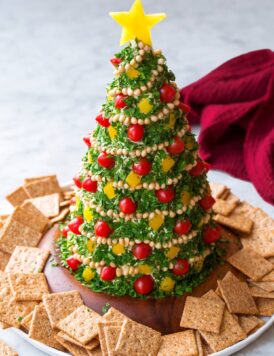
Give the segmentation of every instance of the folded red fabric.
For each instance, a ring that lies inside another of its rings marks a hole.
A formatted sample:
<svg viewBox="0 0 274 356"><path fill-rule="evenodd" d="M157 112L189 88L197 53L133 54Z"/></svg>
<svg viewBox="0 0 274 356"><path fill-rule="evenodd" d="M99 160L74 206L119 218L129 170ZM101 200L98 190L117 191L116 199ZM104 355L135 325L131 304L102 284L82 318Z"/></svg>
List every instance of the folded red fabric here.
<svg viewBox="0 0 274 356"><path fill-rule="evenodd" d="M263 50L253 51L230 60L217 68L204 77L181 90L181 100L192 107L188 117L191 124L201 124L201 132L199 138L201 158L211 164L212 168L222 170L238 178L251 181L261 196L268 202L274 204L274 52L265 49Z"/></svg>

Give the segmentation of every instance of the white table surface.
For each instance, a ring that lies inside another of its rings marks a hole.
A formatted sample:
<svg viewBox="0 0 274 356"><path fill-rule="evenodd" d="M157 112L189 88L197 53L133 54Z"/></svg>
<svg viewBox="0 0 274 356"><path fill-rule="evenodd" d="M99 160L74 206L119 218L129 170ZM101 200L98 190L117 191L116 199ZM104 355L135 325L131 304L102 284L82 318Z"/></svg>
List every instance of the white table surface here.
<svg viewBox="0 0 274 356"><path fill-rule="evenodd" d="M109 58L119 50L118 46L120 30L106 14L110 11L127 10L132 1L102 0L0 0L0 181L0 202L9 191L20 185L24 177L43 174L57 173L61 181L68 181L77 170L85 148L81 138L95 126L94 118L100 104L104 99L106 84L112 79L112 69L108 63ZM176 74L178 84L185 85L197 79L226 60L242 53L261 48L274 48L274 0L213 0L209 1L201 0L192 1L182 0L143 0L148 12L166 11L169 18L153 31L154 44L163 49L170 67ZM232 188L235 193L274 216L274 209L262 200L251 185L219 172L210 172L209 180L223 182ZM274 355L274 329L273 327L256 342L237 354L244 356ZM10 330L0 332L0 338L16 349L20 356L41 356L45 354L33 348ZM5 209L5 205L1 204L0 208Z"/></svg>

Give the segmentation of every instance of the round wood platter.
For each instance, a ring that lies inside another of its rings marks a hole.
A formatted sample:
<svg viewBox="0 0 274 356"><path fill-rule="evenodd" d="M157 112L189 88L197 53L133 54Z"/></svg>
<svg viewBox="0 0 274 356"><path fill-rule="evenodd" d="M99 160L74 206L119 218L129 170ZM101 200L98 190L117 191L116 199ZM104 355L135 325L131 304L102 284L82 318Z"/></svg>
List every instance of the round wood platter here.
<svg viewBox="0 0 274 356"><path fill-rule="evenodd" d="M52 293L74 290L78 290L83 298L84 304L91 308L102 315L102 309L108 302L112 307L116 308L130 318L161 332L163 335L176 332L181 330L180 321L186 296L190 294L179 297L169 297L157 300L153 299L144 300L127 296L121 297L117 297L102 293L96 293L81 284L72 276L68 270L62 267L52 265L52 258L49 258L44 270L50 289ZM225 263L216 268L205 282L193 290L191 295L196 296L201 296L211 289L216 289L217 285L217 279L221 279L229 270L233 270L233 274L238 272L232 268L229 264ZM42 239L39 245L40 248L48 249L58 263L59 258L56 256L55 243L58 233L58 227L56 224L52 229L47 232ZM230 232L223 230L226 239L230 241L228 245L227 256L229 256L236 252L240 247L238 238Z"/></svg>

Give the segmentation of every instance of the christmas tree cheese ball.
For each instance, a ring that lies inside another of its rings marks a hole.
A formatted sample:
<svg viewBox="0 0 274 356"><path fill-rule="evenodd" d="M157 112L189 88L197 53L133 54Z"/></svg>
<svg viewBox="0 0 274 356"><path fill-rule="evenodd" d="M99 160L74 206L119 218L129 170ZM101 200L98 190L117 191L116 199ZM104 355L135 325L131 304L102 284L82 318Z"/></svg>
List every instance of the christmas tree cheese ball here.
<svg viewBox="0 0 274 356"><path fill-rule="evenodd" d="M206 176L208 165L199 158L197 143L186 118L189 108L179 101L179 92L174 75L167 66L165 58L160 50L151 48L150 27L164 18L163 14L145 15L141 2L137 0L129 13L112 13L112 17L124 27L121 43L126 42L126 46L110 60L114 68L114 79L108 87L106 100L96 118L97 126L93 133L84 138L87 148L79 174L74 179L76 187L75 198L71 203L69 220L62 226L59 244L62 263L74 274L75 278L93 291L119 296L126 295L138 298L146 296L159 298L171 295L180 296L202 283L212 270L220 261L220 249L217 245L221 235L220 229L213 223L211 207L214 203ZM142 26L135 25L142 22ZM127 21L129 15L131 20Z"/></svg>

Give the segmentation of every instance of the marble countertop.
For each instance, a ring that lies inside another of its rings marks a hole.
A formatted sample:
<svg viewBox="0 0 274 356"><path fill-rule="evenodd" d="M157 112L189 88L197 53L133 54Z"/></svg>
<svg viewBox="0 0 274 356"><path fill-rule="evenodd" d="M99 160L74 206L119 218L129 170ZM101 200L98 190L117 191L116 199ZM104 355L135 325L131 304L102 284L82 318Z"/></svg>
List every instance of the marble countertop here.
<svg viewBox="0 0 274 356"><path fill-rule="evenodd" d="M81 138L93 128L95 123L94 118L100 105L104 100L106 84L112 79L112 69L108 62L110 57L119 49L120 28L108 17L107 12L128 9L132 1L102 0L0 0L0 162L1 166L0 181L0 202L9 191L20 185L24 177L53 173L57 173L61 182L69 181L77 170L85 148ZM178 85L183 86L197 79L226 60L242 53L261 48L274 48L274 0L224 0L198 1L176 0L171 1L165 0L143 0L148 12L166 11L169 18L153 30L154 45L162 48L170 67L176 73ZM210 172L209 179L224 182L232 188L235 193L274 216L274 209L263 201L249 183L239 181L219 172ZM274 355L274 329L273 327L256 342L237 354L243 356ZM0 337L17 350L20 356L41 356L45 354L33 348L10 331L0 331Z"/></svg>

